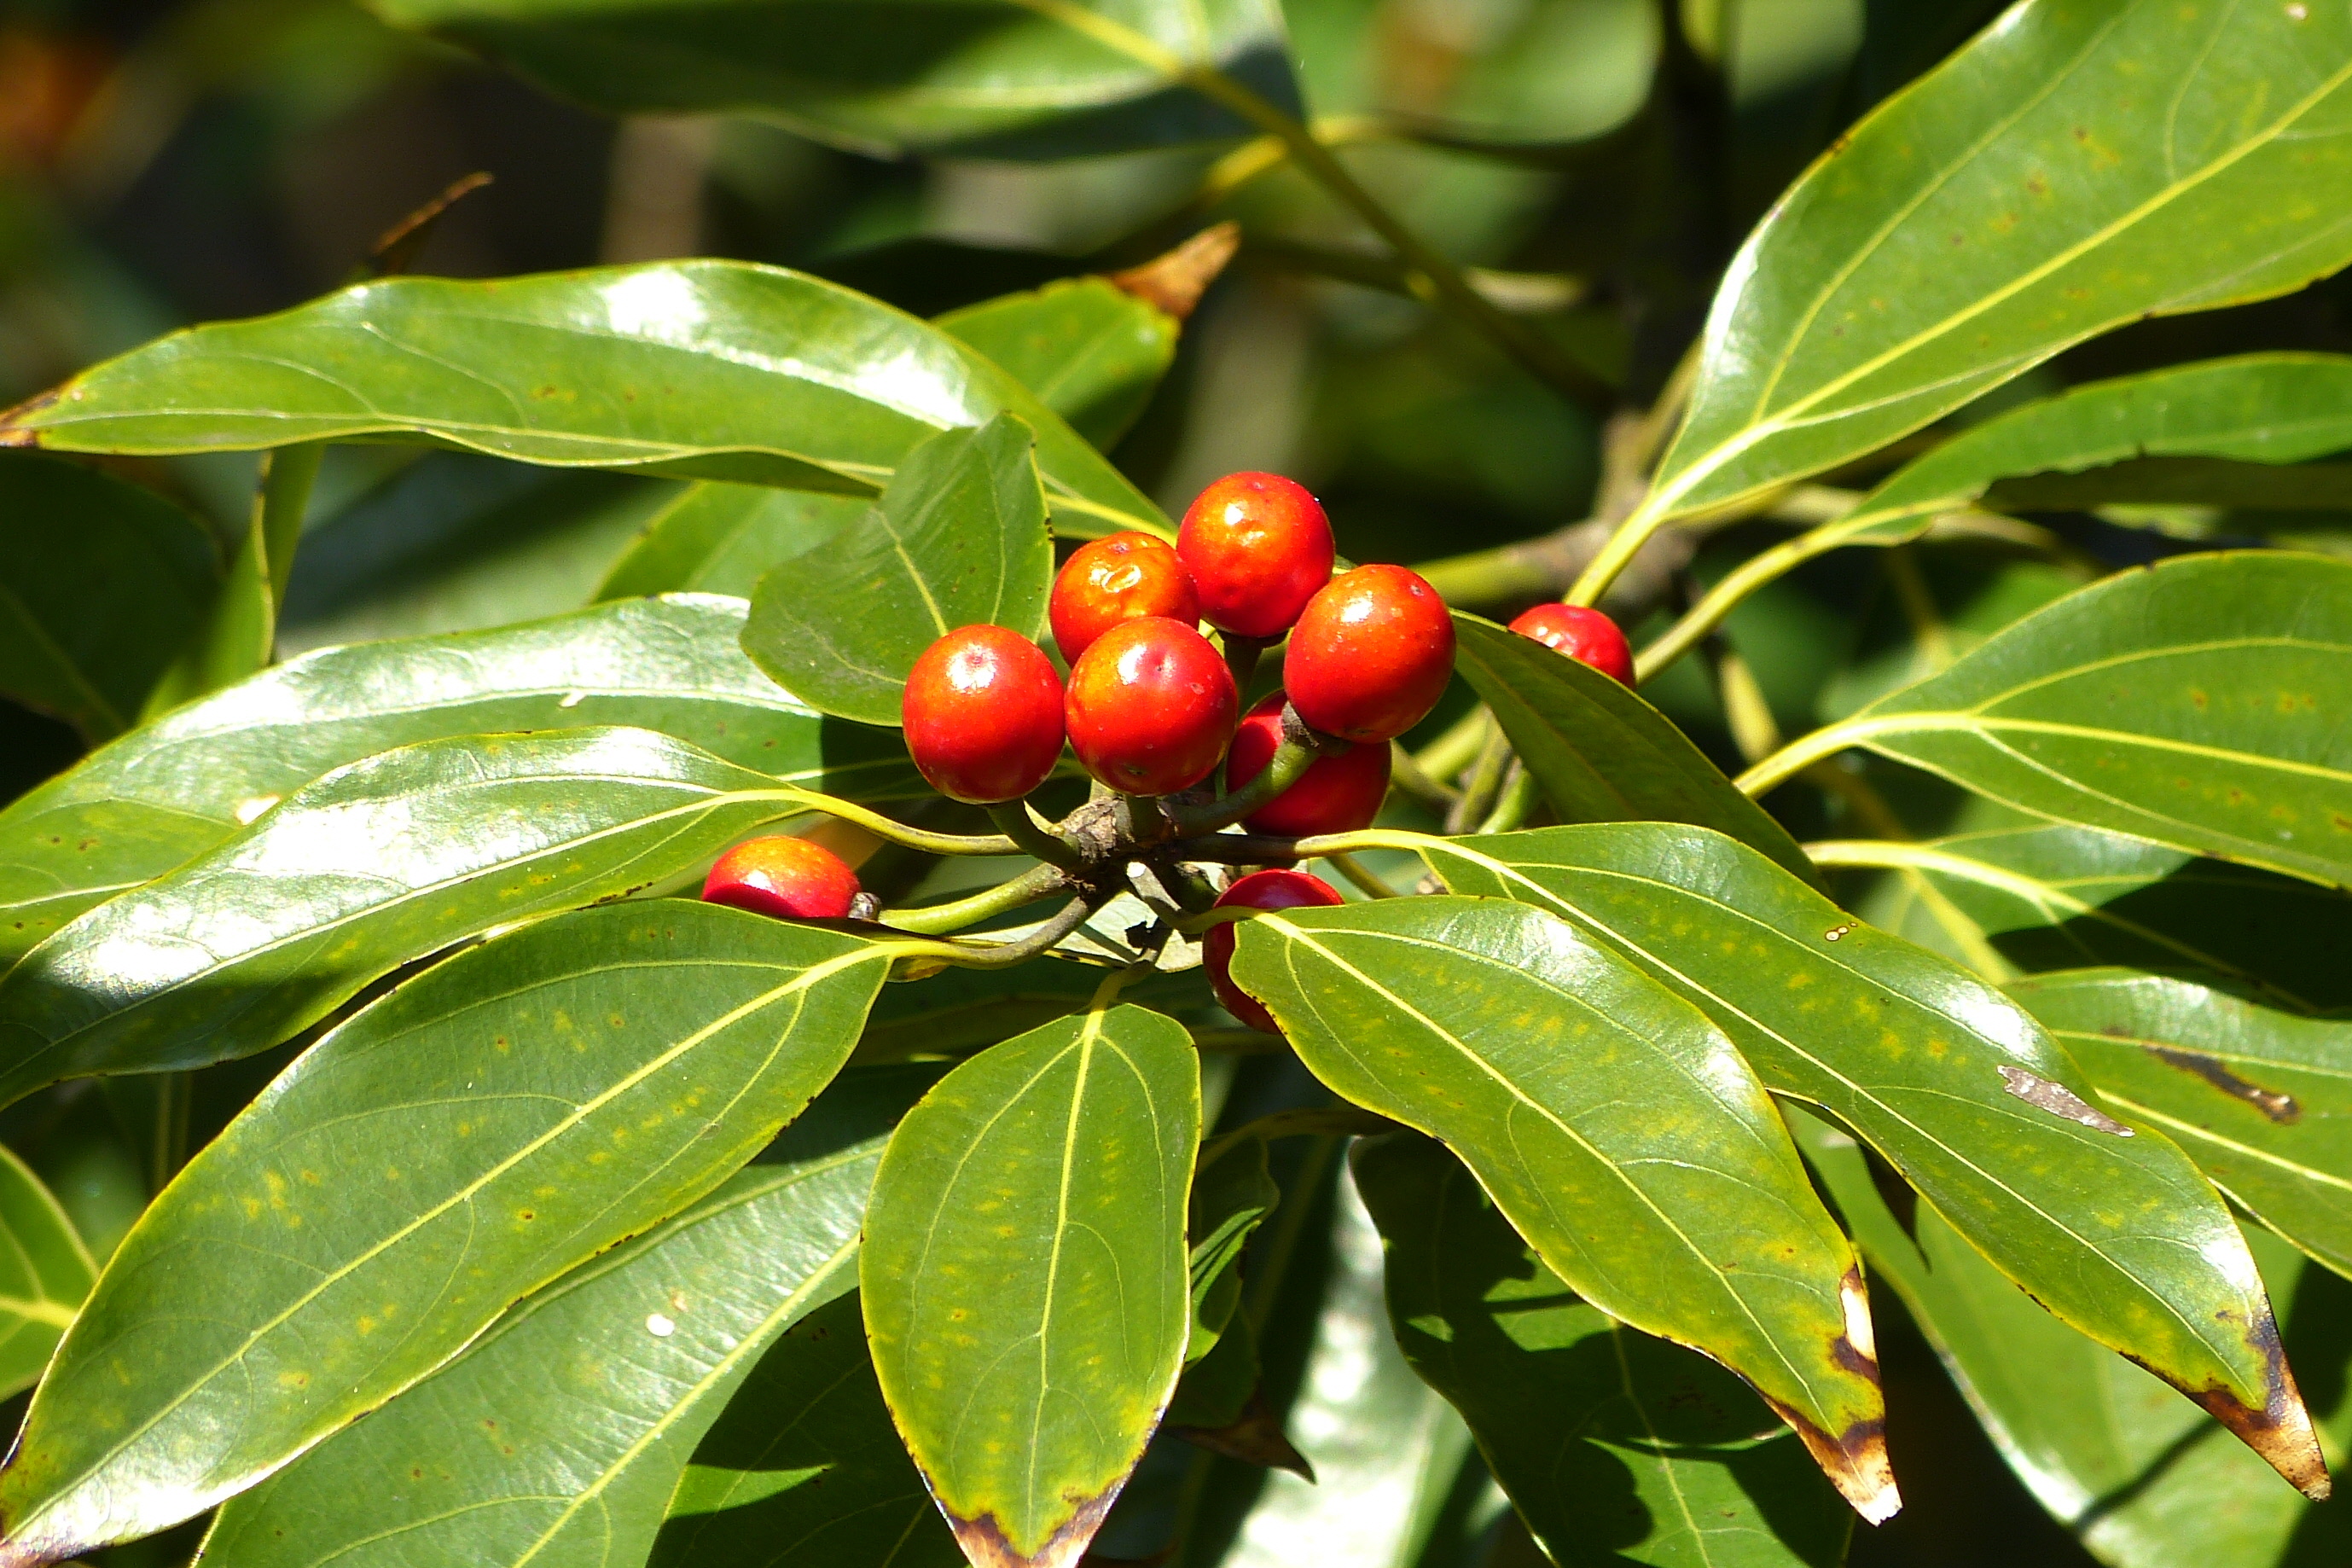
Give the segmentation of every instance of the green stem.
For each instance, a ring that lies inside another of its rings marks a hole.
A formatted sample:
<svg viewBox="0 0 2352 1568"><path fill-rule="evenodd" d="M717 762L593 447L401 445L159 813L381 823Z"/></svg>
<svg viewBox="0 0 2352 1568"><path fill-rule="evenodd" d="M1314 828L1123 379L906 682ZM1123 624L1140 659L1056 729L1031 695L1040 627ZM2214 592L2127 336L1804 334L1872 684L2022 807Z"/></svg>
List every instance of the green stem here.
<svg viewBox="0 0 2352 1568"><path fill-rule="evenodd" d="M1483 818L1493 805L1512 755L1508 742L1498 722L1488 717L1486 733L1475 768L1464 785L1462 795L1448 814L1444 826L1449 834L1460 834Z"/></svg>
<svg viewBox="0 0 2352 1568"><path fill-rule="evenodd" d="M1753 798L1760 797L1808 767L1853 746L1864 736L1884 726L1851 720L1813 731L1789 744L1748 769L1734 783L1740 791Z"/></svg>
<svg viewBox="0 0 2352 1568"><path fill-rule="evenodd" d="M1015 942L989 945L953 943L921 943L921 950L963 967L984 968L1008 967L1043 954L1083 924L1110 897L1107 892L1075 897L1057 915Z"/></svg>
<svg viewBox="0 0 2352 1568"><path fill-rule="evenodd" d="M1347 880L1369 897L1377 900L1402 896L1375 873L1347 853L1340 852L1328 855L1322 858Z"/></svg>
<svg viewBox="0 0 2352 1568"><path fill-rule="evenodd" d="M772 790L739 792L728 798L741 800L771 799L850 822L893 844L941 856L1007 856L1021 853L1023 848L1009 837L955 835L925 830L897 822L866 807L821 794L786 786Z"/></svg>
<svg viewBox="0 0 2352 1568"><path fill-rule="evenodd" d="M273 449L265 457L265 472L257 503L258 522L272 590L273 616L281 611L310 495L320 468L326 443L313 442Z"/></svg>
<svg viewBox="0 0 2352 1568"><path fill-rule="evenodd" d="M986 808L988 816L1004 833L1009 839L1039 860L1066 870L1081 870L1085 863L1082 854L1034 816L1025 801L1017 800L992 805Z"/></svg>
<svg viewBox="0 0 2352 1568"><path fill-rule="evenodd" d="M1512 831L1520 826L1540 797L1539 788L1532 774L1515 757L1494 807L1475 829L1481 835Z"/></svg>
<svg viewBox="0 0 2352 1568"><path fill-rule="evenodd" d="M947 934L1020 908L1069 886L1068 878L1057 868L1041 865L1017 878L977 894L953 901L908 909L884 910L878 918L881 922L898 930L923 935Z"/></svg>
<svg viewBox="0 0 2352 1568"><path fill-rule="evenodd" d="M1483 707L1475 707L1413 757L1414 763L1427 776L1447 786L1458 783L1461 774L1476 758L1484 743L1489 715Z"/></svg>
<svg viewBox="0 0 2352 1568"><path fill-rule="evenodd" d="M1442 783L1423 771L1417 758L1398 742L1389 742L1391 752L1391 782L1400 790L1443 814L1458 797L1459 792Z"/></svg>
<svg viewBox="0 0 2352 1568"><path fill-rule="evenodd" d="M1316 738L1302 730L1293 734L1290 713L1285 710L1285 737L1263 769L1245 784L1198 811L1181 811L1170 806L1168 813L1180 834L1189 837L1213 833L1240 821L1266 806L1298 782L1323 752ZM1346 742L1334 742L1335 749L1345 749Z"/></svg>

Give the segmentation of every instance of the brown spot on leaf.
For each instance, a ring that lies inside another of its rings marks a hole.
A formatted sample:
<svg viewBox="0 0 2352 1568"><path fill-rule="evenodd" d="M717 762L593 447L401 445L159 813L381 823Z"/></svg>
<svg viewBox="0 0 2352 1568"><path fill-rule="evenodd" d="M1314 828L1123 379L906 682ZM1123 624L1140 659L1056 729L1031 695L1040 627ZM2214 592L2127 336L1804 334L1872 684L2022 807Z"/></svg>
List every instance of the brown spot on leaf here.
<svg viewBox="0 0 2352 1568"><path fill-rule="evenodd" d="M2061 1118L2098 1131L2126 1138L2135 1136L2131 1128L2096 1110L2066 1087L2011 1065L2003 1064L1997 1068L2008 1093L2030 1105Z"/></svg>
<svg viewBox="0 0 2352 1568"><path fill-rule="evenodd" d="M40 435L38 431L22 428L24 421L57 404L61 397L61 389L43 393L0 415L0 447L34 447L39 446Z"/></svg>
<svg viewBox="0 0 2352 1568"><path fill-rule="evenodd" d="M2239 1076L2216 1058L2206 1054L2148 1043L2143 1047L2158 1060L2198 1076L2221 1091L2256 1108L2275 1123L2287 1124L2300 1121L2303 1109L2292 1095L2264 1089Z"/></svg>

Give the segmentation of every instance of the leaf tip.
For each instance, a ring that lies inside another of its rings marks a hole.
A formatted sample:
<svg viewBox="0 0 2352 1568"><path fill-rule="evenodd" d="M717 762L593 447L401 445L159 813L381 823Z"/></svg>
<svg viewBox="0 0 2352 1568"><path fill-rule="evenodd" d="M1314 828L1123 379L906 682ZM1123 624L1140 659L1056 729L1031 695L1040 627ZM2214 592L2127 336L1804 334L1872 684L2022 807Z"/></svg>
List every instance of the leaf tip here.
<svg viewBox="0 0 2352 1568"><path fill-rule="evenodd" d="M2284 1479L2313 1501L2325 1501L2332 1494L2332 1479L2279 1337L2275 1318L2264 1302L2245 1338L2263 1360L2265 1368L2265 1404L2258 1410L2224 1385L2181 1390L2271 1465Z"/></svg>
<svg viewBox="0 0 2352 1568"><path fill-rule="evenodd" d="M1899 1512L1902 1502L1885 1445L1883 1401L1877 1415L1854 1421L1835 1435L1780 1400L1766 1394L1767 1403L1793 1429L1829 1479L1862 1518L1875 1526ZM1879 1390L1882 1384L1865 1288L1858 1267L1850 1267L1841 1279L1840 1295L1844 1329L1829 1342L1832 1363Z"/></svg>
<svg viewBox="0 0 2352 1568"><path fill-rule="evenodd" d="M1023 1553L1006 1535L993 1512L968 1519L962 1518L942 1506L941 1510L963 1554L972 1568L1076 1568L1123 1487L1123 1479L1097 1496L1079 1503L1074 1516L1052 1532L1034 1552Z"/></svg>
<svg viewBox="0 0 2352 1568"><path fill-rule="evenodd" d="M1265 1468L1284 1469L1314 1485L1317 1479L1312 1464L1290 1442L1259 1389L1253 1391L1237 1419L1223 1427L1171 1426L1169 1432L1210 1453Z"/></svg>
<svg viewBox="0 0 2352 1568"><path fill-rule="evenodd" d="M1240 242L1240 225L1230 220L1210 226L1159 258L1137 267L1108 274L1106 279L1115 287L1181 321L1187 319L1207 289L1236 254Z"/></svg>

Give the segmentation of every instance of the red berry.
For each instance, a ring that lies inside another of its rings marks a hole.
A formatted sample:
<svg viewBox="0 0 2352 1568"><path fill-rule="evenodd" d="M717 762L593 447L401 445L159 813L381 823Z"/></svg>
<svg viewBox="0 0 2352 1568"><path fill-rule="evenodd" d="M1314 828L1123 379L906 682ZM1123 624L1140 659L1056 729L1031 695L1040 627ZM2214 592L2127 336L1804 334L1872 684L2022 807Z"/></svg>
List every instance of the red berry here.
<svg viewBox="0 0 2352 1568"><path fill-rule="evenodd" d="M1238 705L1234 681L1223 658L1196 630L1178 620L1150 617L1119 623L1095 641L1073 668L1065 708L1068 734L1081 763L1093 776L1117 791L1155 796L1188 788L1213 772L1232 736Z"/></svg>
<svg viewBox="0 0 2352 1568"><path fill-rule="evenodd" d="M1141 531L1123 531L1084 544L1064 564L1054 584L1048 609L1053 635L1066 660L1074 664L1092 643L1113 626L1130 619L1158 616L1192 626L1199 620L1198 595L1191 574L1171 544Z"/></svg>
<svg viewBox="0 0 2352 1568"><path fill-rule="evenodd" d="M1291 626L1311 596L1329 580L1334 558L1333 534L1322 508L1304 488L1279 475L1242 471L1214 481L1197 497L1183 518L1176 550L1197 586L1202 616L1219 630L1254 638L1274 637Z"/></svg>
<svg viewBox="0 0 2352 1568"><path fill-rule="evenodd" d="M1253 832L1291 837L1350 831L1371 824L1385 797L1391 776L1391 749L1384 743L1352 746L1344 752L1319 757L1290 788L1244 820ZM1258 776L1282 742L1285 694L1278 690L1251 710L1242 721L1230 749L1227 774L1228 786L1235 790Z"/></svg>
<svg viewBox="0 0 2352 1568"><path fill-rule="evenodd" d="M1633 657L1626 638L1612 618L1595 609L1556 603L1535 605L1511 622L1508 628L1631 686L1633 680Z"/></svg>
<svg viewBox="0 0 2352 1568"><path fill-rule="evenodd" d="M1319 878L1290 868L1259 870L1238 879L1217 900L1214 907L1244 907L1265 911L1301 907L1337 906L1344 901L1337 890ZM1234 924L1213 927L1203 937L1203 959L1216 999L1228 1012L1249 1027L1270 1035L1282 1033L1266 1009L1231 981L1229 968L1236 940Z"/></svg>
<svg viewBox="0 0 2352 1568"><path fill-rule="evenodd" d="M1386 742L1408 730L1428 713L1444 692L1452 672L1455 637L1450 615L1437 593L1421 576L1399 565L1370 565L1342 574L1316 595L1298 619L1285 657L1285 678L1291 702L1306 723L1321 731L1359 742Z"/></svg>
<svg viewBox="0 0 2352 1568"><path fill-rule="evenodd" d="M831 851L806 839L773 835L750 840L732 848L719 859L707 879L701 896L704 900L783 919L835 919L846 916L860 889L853 869Z"/></svg>
<svg viewBox="0 0 2352 1568"><path fill-rule="evenodd" d="M1064 742L1061 680L1045 653L1034 644L1007 628L985 624L963 626L938 639L915 661L902 696L902 721L908 748L920 773L940 793L965 803L986 804L1017 799L1037 787L1058 762Z"/></svg>

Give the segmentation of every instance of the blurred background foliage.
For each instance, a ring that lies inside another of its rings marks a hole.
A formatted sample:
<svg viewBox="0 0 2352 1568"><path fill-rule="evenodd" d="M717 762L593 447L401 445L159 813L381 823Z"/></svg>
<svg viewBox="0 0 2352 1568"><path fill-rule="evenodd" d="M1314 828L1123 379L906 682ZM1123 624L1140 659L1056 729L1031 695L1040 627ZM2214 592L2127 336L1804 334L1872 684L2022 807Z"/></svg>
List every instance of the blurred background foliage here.
<svg viewBox="0 0 2352 1568"><path fill-rule="evenodd" d="M434 228L416 269L480 277L697 254L806 268L927 315L1061 275L1136 264L1219 218L1243 225L1243 251L1188 325L1176 369L1115 456L1173 514L1207 479L1243 467L1290 472L1323 496L1350 557L1418 562L1550 531L1588 515L1601 471L1605 408L1576 406L1402 290L1394 263L1312 184L1247 147L1171 150L1050 164L873 159L747 119L612 121L553 100L464 54L387 27L351 0L8 0L0 9L0 407L181 323L277 310L346 282L382 233L464 174L494 176ZM1293 0L1286 13L1311 114L1375 194L1630 407L1645 405L1680 357L1735 247L1787 183L1842 130L1994 16L1989 0ZM283 647L507 623L582 604L668 489L662 480L537 468L414 448L337 447L328 462L288 595ZM1723 634L1790 732L1843 714L2077 582L2064 568L1956 548L1843 552L1779 582L1741 607ZM2006 1473L1891 1293L1881 1296L1894 1452L1909 1507L1891 1526L1856 1540L1859 1564L2087 1563ZM2194 357L2271 347L2352 350L2341 279L2269 304L2145 324L2099 340L2001 389L2001 407L2075 382ZM157 1121L87 1084L0 1129L47 1176L102 1251L144 1204L150 1176L126 1129ZM255 477L247 458L123 465L227 531L243 526ZM10 795L71 759L80 744L61 724L0 710L0 790ZM1686 660L1649 692L1726 763L1738 758L1704 660ZM1912 773L1882 781L1916 833L1959 828L1953 805ZM2140 509L2134 517L2189 536L2278 531L2278 521ZM1706 545L1691 574L1702 584L1772 533L1757 521ZM107 1553L110 1563L163 1562L187 1545L173 1536ZM1833 803L1791 805L1799 834L1836 830ZM2298 542L2344 549L2343 519L2307 517ZM2116 531L2081 517L2072 537L2090 555L2116 550Z"/></svg>

